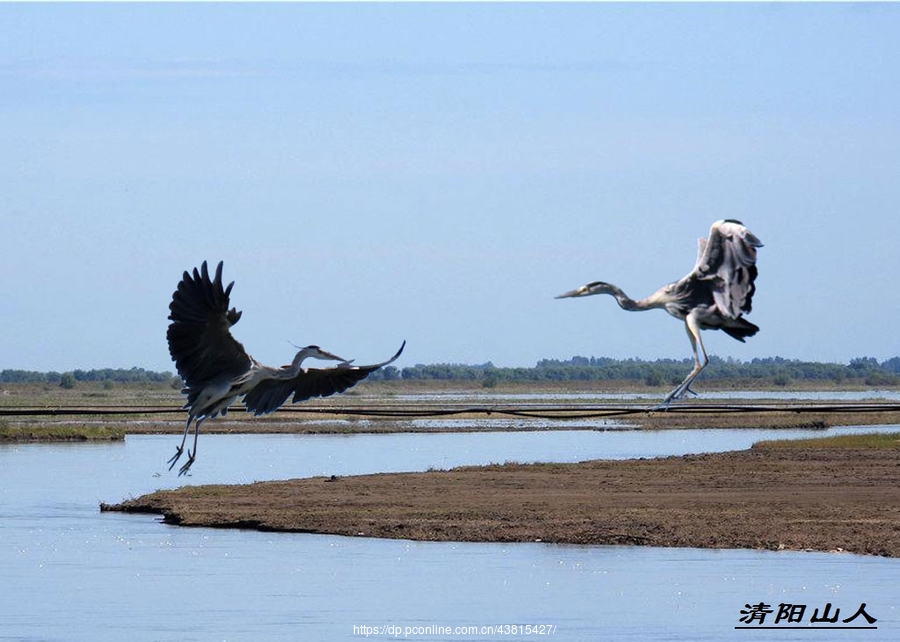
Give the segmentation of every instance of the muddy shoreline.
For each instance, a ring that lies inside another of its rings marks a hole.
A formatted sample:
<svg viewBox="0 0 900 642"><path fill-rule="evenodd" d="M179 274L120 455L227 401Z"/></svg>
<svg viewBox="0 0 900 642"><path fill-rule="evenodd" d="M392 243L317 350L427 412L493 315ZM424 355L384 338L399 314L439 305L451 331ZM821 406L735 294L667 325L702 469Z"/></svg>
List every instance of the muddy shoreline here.
<svg viewBox="0 0 900 642"><path fill-rule="evenodd" d="M544 542L599 545L606 544L847 552L892 557L900 557L900 449L900 445L884 448L824 448L782 449L763 446L740 452L620 461L594 461L575 464L512 464L428 472L302 479L227 486L190 486L154 493L112 505L102 504L101 510L159 514L170 524L438 541L507 542Z"/></svg>

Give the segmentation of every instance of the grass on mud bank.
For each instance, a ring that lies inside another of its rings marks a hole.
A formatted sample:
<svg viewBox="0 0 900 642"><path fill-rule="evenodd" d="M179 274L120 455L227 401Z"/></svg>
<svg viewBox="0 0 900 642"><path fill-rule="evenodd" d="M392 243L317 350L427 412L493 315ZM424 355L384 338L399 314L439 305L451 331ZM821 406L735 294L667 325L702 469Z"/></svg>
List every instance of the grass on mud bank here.
<svg viewBox="0 0 900 642"><path fill-rule="evenodd" d="M11 425L4 423L0 423L0 442L55 442L78 441L120 441L124 439L126 433L125 426L120 424L115 426L103 425L95 426L72 424L64 424L60 425L48 424L35 425L33 424Z"/></svg>
<svg viewBox="0 0 900 642"><path fill-rule="evenodd" d="M783 449L781 450L822 448L829 449L863 449L900 450L900 433L877 433L838 435L829 437L789 440L768 440L757 442L752 446L756 449Z"/></svg>

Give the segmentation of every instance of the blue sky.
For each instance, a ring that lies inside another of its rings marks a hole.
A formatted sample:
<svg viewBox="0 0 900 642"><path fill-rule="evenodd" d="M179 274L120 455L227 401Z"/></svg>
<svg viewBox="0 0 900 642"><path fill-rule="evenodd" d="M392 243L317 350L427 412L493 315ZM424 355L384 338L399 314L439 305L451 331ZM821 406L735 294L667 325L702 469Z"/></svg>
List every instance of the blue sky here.
<svg viewBox="0 0 900 642"><path fill-rule="evenodd" d="M552 296L592 280L613 281L637 299L688 273L696 256L696 241L717 218L739 218L763 241L752 320L762 331L744 345L719 332L704 333L709 353L743 360L769 356L844 362L861 355L883 359L900 354L897 242L900 237L900 5L896 4L14 4L0 4L0 304L0 368L44 370L135 366L174 371L165 343L168 303L184 269L223 259L234 305L245 312L234 333L256 359L274 365L289 362L296 345L315 343L362 364L387 358L405 338L409 344L398 366L442 362L529 366L542 358L589 356L679 358L691 355L683 325L663 312L624 313L610 297L557 301Z"/></svg>

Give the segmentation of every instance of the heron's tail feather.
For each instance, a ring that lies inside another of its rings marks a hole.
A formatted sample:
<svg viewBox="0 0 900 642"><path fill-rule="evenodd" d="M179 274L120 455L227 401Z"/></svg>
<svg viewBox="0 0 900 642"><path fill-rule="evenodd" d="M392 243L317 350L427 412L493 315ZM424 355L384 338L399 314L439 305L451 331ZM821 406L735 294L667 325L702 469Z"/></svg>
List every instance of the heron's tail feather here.
<svg viewBox="0 0 900 642"><path fill-rule="evenodd" d="M721 328L725 332L732 337L744 343L745 338L753 336L759 331L759 327L740 316L739 318L732 320Z"/></svg>

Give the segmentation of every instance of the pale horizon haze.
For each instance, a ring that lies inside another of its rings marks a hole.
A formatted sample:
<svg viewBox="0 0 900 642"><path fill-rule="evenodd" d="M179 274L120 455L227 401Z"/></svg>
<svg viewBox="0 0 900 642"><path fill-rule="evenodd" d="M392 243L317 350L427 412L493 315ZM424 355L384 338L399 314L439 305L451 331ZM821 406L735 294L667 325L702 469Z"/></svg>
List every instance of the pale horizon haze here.
<svg viewBox="0 0 900 642"><path fill-rule="evenodd" d="M637 299L691 271L698 241L718 218L740 219L763 241L751 320L762 330L743 345L720 332L703 333L709 354L742 360L771 357L845 363L856 357L900 356L897 247L900 232L900 4L781 3L217 4L0 4L0 14L0 369L50 370L138 367L175 372L165 342L169 301L184 270L223 259L225 282L235 281L230 303L244 313L232 333L258 361L272 365L289 363L297 345L316 344L363 365L387 359L407 340L398 368L424 362L533 366L539 359L584 356L683 358L692 354L682 323L661 311L626 313L608 296L555 301L554 296L596 279L615 283Z"/></svg>

